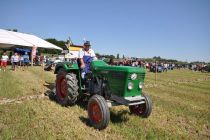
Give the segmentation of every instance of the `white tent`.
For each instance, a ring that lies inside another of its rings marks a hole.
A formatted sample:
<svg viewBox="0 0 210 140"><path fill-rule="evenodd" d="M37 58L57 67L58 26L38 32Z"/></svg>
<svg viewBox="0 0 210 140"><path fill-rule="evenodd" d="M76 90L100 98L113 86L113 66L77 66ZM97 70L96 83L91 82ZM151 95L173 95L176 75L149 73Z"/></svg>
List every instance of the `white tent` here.
<svg viewBox="0 0 210 140"><path fill-rule="evenodd" d="M18 45L30 47L35 47L40 48L38 47L52 49L57 49L61 50L63 49L59 47L44 40L34 35L27 34L23 33L16 32L4 30L5 29L0 29L0 48L7 48L11 47L15 45Z"/></svg>

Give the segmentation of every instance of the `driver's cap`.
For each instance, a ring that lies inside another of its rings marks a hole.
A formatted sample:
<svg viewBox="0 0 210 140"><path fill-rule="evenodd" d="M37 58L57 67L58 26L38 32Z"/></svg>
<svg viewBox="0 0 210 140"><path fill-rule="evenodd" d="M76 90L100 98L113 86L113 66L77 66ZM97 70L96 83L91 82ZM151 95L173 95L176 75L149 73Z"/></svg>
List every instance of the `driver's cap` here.
<svg viewBox="0 0 210 140"><path fill-rule="evenodd" d="M86 41L84 44L84 46L91 46L90 41Z"/></svg>

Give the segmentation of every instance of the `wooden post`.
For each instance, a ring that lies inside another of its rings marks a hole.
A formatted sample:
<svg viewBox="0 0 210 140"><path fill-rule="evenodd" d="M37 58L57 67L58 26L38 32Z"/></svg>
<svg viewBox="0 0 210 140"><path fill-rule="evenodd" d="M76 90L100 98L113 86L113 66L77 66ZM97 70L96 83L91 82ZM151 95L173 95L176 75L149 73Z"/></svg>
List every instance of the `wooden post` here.
<svg viewBox="0 0 210 140"><path fill-rule="evenodd" d="M45 83L44 70L44 62L43 59L41 63L42 71L42 83L41 81L42 85L42 95L46 94L44 93L45 89L44 91L45 88L44 85L45 87ZM41 58L40 57L40 59L41 59Z"/></svg>
<svg viewBox="0 0 210 140"><path fill-rule="evenodd" d="M33 66L33 56L36 56L37 47L35 46L33 46L31 52L31 66Z"/></svg>
<svg viewBox="0 0 210 140"><path fill-rule="evenodd" d="M31 50L31 65L33 68L33 55L32 51L33 47Z"/></svg>
<svg viewBox="0 0 210 140"><path fill-rule="evenodd" d="M155 83L156 85L157 77L157 61L155 61Z"/></svg>

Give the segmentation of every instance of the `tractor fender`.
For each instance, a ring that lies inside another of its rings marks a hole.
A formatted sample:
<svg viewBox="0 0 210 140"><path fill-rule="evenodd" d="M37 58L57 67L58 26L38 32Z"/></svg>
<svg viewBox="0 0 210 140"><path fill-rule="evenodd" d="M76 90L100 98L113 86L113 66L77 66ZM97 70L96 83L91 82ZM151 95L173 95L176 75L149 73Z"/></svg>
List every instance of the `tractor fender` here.
<svg viewBox="0 0 210 140"><path fill-rule="evenodd" d="M61 70L61 68L67 71L68 72L72 71L76 71L79 70L78 64L77 63L63 62L62 63L58 63L55 68L54 74L57 74L60 68Z"/></svg>

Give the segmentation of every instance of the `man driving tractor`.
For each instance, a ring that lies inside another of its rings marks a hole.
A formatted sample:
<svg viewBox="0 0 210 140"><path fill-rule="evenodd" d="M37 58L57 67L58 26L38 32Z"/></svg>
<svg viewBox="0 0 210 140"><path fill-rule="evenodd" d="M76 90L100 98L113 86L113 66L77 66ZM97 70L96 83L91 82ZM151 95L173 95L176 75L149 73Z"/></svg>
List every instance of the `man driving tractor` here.
<svg viewBox="0 0 210 140"><path fill-rule="evenodd" d="M79 52L79 56L78 56L80 64L81 72L82 79L86 78L85 77L85 73L86 74L90 72L90 65L92 61L92 60L96 60L97 59L95 54L93 50L89 47L91 46L89 41L86 41L83 46L83 47Z"/></svg>
<svg viewBox="0 0 210 140"><path fill-rule="evenodd" d="M66 62L58 63L55 68L56 80L56 101L64 106L69 105L74 105L78 100L88 96L89 98L87 108L88 115L91 125L96 129L100 130L104 129L108 126L110 119L110 112L109 108L113 106L123 105L127 106L132 114L145 118L149 117L152 111L152 103L151 99L147 95L143 93L143 89L145 75L145 71L143 68L124 66L113 66L109 65L102 60L93 60L97 59L94 52L90 47L91 46L89 41L86 41L83 46L72 45L72 50L79 47L78 58L78 63L74 62Z"/></svg>

